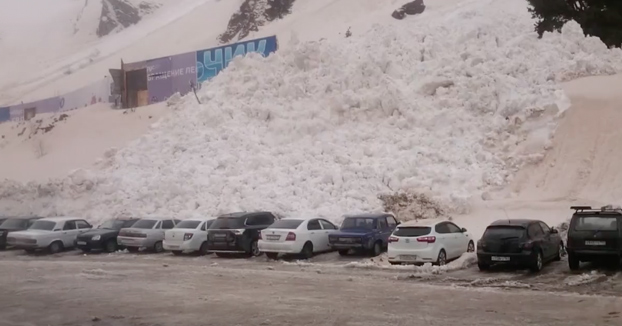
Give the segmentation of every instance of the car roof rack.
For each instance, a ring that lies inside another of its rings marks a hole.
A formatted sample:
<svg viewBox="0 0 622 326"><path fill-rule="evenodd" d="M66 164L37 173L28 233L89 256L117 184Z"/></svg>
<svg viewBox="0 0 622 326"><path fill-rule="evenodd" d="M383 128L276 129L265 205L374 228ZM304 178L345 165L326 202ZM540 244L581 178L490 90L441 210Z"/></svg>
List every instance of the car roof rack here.
<svg viewBox="0 0 622 326"><path fill-rule="evenodd" d="M615 206L610 204L606 205L599 208L594 208L590 206L572 206L569 208L575 210L575 213L580 213L585 211L596 212L615 212L622 213L622 207L618 205Z"/></svg>

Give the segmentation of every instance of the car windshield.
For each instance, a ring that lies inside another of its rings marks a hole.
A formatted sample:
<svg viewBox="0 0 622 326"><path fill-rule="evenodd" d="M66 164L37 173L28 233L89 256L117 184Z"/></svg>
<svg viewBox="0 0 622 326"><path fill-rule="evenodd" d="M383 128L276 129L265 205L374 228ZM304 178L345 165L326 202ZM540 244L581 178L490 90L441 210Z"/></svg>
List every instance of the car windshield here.
<svg viewBox="0 0 622 326"><path fill-rule="evenodd" d="M499 240L517 238L521 238L524 236L526 229L521 226L489 226L484 233L483 238L488 239Z"/></svg>
<svg viewBox="0 0 622 326"><path fill-rule="evenodd" d="M393 235L397 236L410 237L414 237L423 236L429 234L431 231L431 227L398 227L396 231L394 231Z"/></svg>
<svg viewBox="0 0 622 326"><path fill-rule="evenodd" d="M155 225L157 222L157 220L144 219L140 219L142 220L138 220L133 226L132 224L132 228L147 229L152 229Z"/></svg>
<svg viewBox="0 0 622 326"><path fill-rule="evenodd" d="M218 217L212 224L209 229L236 229L243 228L244 226L245 218L237 217Z"/></svg>
<svg viewBox="0 0 622 326"><path fill-rule="evenodd" d="M175 228L180 229L196 229L202 221L192 220L183 220L176 225Z"/></svg>
<svg viewBox="0 0 622 326"><path fill-rule="evenodd" d="M27 228L28 223L28 219L14 218L10 218L0 223L0 228Z"/></svg>
<svg viewBox="0 0 622 326"><path fill-rule="evenodd" d="M346 218L343 222L341 228L344 229L355 228L370 229L374 229L376 226L376 222L377 220L373 218L361 218L349 217L351 218Z"/></svg>
<svg viewBox="0 0 622 326"><path fill-rule="evenodd" d="M277 221L271 225L270 224L269 228L274 229L294 229L298 228L303 221L304 220L292 219L283 219Z"/></svg>
<svg viewBox="0 0 622 326"><path fill-rule="evenodd" d="M581 217L577 219L575 224L574 229L578 231L614 231L618 230L618 222L617 217L590 216L588 217Z"/></svg>
<svg viewBox="0 0 622 326"><path fill-rule="evenodd" d="M43 230L52 231L56 225L56 223L51 221L39 220L33 223L29 229L34 230Z"/></svg>
<svg viewBox="0 0 622 326"><path fill-rule="evenodd" d="M127 227L126 224L127 221L121 220L110 220L105 222L97 228L104 229L108 229L119 230L124 227Z"/></svg>

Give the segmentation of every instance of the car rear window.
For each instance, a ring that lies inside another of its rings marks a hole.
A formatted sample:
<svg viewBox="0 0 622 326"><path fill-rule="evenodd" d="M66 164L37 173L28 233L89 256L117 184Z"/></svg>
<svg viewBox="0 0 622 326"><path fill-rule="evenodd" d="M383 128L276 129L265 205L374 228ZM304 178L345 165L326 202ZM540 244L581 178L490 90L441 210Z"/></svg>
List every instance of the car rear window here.
<svg viewBox="0 0 622 326"><path fill-rule="evenodd" d="M175 226L175 228L188 229L196 229L202 221L192 220L183 220Z"/></svg>
<svg viewBox="0 0 622 326"><path fill-rule="evenodd" d="M36 230L43 230L52 231L56 225L56 222L40 220L36 221L35 221L29 229Z"/></svg>
<svg viewBox="0 0 622 326"><path fill-rule="evenodd" d="M294 229L298 228L303 221L304 220L288 219L282 219L284 220L279 220L269 226L269 228L278 229Z"/></svg>
<svg viewBox="0 0 622 326"><path fill-rule="evenodd" d="M239 217L218 217L212 224L209 229L235 229L244 228L245 226L245 218Z"/></svg>
<svg viewBox="0 0 622 326"><path fill-rule="evenodd" d="M484 233L483 238L492 239L501 239L516 238L520 238L524 236L526 231L525 227L515 226L489 226Z"/></svg>
<svg viewBox="0 0 622 326"><path fill-rule="evenodd" d="M132 225L132 228L145 229L152 229L157 222L157 220L143 219L141 219Z"/></svg>
<svg viewBox="0 0 622 326"><path fill-rule="evenodd" d="M369 229L374 229L376 226L377 220L373 218L372 218L347 217L349 218L345 218L341 226L342 229L354 228Z"/></svg>
<svg viewBox="0 0 622 326"><path fill-rule="evenodd" d="M0 228L26 228L28 224L28 220L27 219L15 218L10 218L1 223L0 221Z"/></svg>
<svg viewBox="0 0 622 326"><path fill-rule="evenodd" d="M618 230L618 218L613 216L612 217L596 216L577 217L574 227L575 230L580 231L614 231Z"/></svg>
<svg viewBox="0 0 622 326"><path fill-rule="evenodd" d="M427 235L431 232L431 227L399 227L394 231L393 235L397 236L406 237L415 237Z"/></svg>

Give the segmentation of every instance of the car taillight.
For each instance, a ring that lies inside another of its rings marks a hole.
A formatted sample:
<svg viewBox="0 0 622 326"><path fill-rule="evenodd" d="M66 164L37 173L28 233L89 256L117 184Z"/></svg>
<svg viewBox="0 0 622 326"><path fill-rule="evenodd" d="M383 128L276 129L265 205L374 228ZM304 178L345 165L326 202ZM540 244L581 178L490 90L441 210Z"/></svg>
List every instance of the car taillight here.
<svg viewBox="0 0 622 326"><path fill-rule="evenodd" d="M532 249L534 245L534 243L530 241L529 242L523 243L520 245L521 249L528 250Z"/></svg>
<svg viewBox="0 0 622 326"><path fill-rule="evenodd" d="M418 243L419 242L434 243L436 241L436 237L434 236L424 236L426 237L421 237L417 238Z"/></svg>
<svg viewBox="0 0 622 326"><path fill-rule="evenodd" d="M290 232L287 234L286 241L295 241L296 239L296 234L292 232Z"/></svg>
<svg viewBox="0 0 622 326"><path fill-rule="evenodd" d="M389 237L388 241L389 243L394 242L399 242L399 238L391 236L392 237Z"/></svg>
<svg viewBox="0 0 622 326"><path fill-rule="evenodd" d="M193 234L191 233L185 233L183 238L183 242L184 241L190 240L193 236Z"/></svg>

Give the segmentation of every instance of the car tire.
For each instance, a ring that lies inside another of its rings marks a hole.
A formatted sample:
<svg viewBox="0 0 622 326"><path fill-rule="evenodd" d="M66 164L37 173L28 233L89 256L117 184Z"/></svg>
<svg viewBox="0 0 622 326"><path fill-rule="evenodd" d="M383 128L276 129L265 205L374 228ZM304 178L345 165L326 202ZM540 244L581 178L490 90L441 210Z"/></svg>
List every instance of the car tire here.
<svg viewBox="0 0 622 326"><path fill-rule="evenodd" d="M257 240L252 240L254 241L251 241L250 251L248 254L252 257L257 257L261 256L261 251L259 251L259 245L257 242Z"/></svg>
<svg viewBox="0 0 622 326"><path fill-rule="evenodd" d="M342 256L347 256L349 254L349 250L338 250L339 255Z"/></svg>
<svg viewBox="0 0 622 326"><path fill-rule="evenodd" d="M162 241L157 241L153 246L153 251L156 253L160 253L164 251L163 246L163 245Z"/></svg>
<svg viewBox="0 0 622 326"><path fill-rule="evenodd" d="M200 247L199 250L199 254L202 255L208 255L210 253L208 249L208 245L207 242L203 242Z"/></svg>
<svg viewBox="0 0 622 326"><path fill-rule="evenodd" d="M63 250L63 246L62 242L58 241L53 241L48 247L48 252L51 254L56 254L62 251Z"/></svg>
<svg viewBox="0 0 622 326"><path fill-rule="evenodd" d="M313 244L310 242L306 242L303 247L300 254L301 258L306 259L308 259L312 258L313 254Z"/></svg>
<svg viewBox="0 0 622 326"><path fill-rule="evenodd" d="M467 246L467 251L465 252L472 253L470 252L475 252L475 246L473 241L472 240L470 241L469 242Z"/></svg>
<svg viewBox="0 0 622 326"><path fill-rule="evenodd" d="M104 245L104 250L108 253L113 253L117 251L118 247L117 241L114 239L109 239Z"/></svg>
<svg viewBox="0 0 622 326"><path fill-rule="evenodd" d="M544 259L541 250L537 249L535 252L534 260L531 264L529 268L532 272L536 273L541 271L543 269L544 265Z"/></svg>
<svg viewBox="0 0 622 326"><path fill-rule="evenodd" d="M442 266L446 265L447 261L446 253L444 249L441 249L437 258L435 265Z"/></svg>
<svg viewBox="0 0 622 326"><path fill-rule="evenodd" d="M558 245L558 250L557 252L554 260L557 261L561 261L563 255L565 251L564 247L563 242L560 242L559 247Z"/></svg>
<svg viewBox="0 0 622 326"><path fill-rule="evenodd" d="M480 271L486 271L490 270L490 265L483 263L479 263L478 261L478 267Z"/></svg>
<svg viewBox="0 0 622 326"><path fill-rule="evenodd" d="M267 252L265 253L267 258L273 260L277 260L278 256L278 253L272 252Z"/></svg>
<svg viewBox="0 0 622 326"><path fill-rule="evenodd" d="M135 253L139 252L139 249L141 248L137 247L126 247L127 250L131 253Z"/></svg>
<svg viewBox="0 0 622 326"><path fill-rule="evenodd" d="M569 269L575 271L573 270L578 270L580 266L580 261L574 254L568 253L568 261Z"/></svg>
<svg viewBox="0 0 622 326"><path fill-rule="evenodd" d="M372 257L374 257L379 256L382 252L382 243L381 241L377 241L373 244L370 254L371 252Z"/></svg>
<svg viewBox="0 0 622 326"><path fill-rule="evenodd" d="M179 256L183 254L183 251L179 250L173 250L172 252L175 256Z"/></svg>

